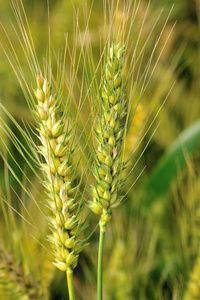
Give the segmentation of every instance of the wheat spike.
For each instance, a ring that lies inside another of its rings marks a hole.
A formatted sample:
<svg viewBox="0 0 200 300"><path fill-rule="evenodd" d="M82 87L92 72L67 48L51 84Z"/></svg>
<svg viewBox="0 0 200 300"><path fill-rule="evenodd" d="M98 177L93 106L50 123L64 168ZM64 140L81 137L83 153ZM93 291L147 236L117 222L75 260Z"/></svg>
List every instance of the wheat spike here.
<svg viewBox="0 0 200 300"><path fill-rule="evenodd" d="M17 265L12 254L8 254L1 246L0 251L0 286L1 290L6 292L7 294L12 295L16 297L16 299L22 299L26 300L33 299L46 299L44 295L42 293L40 289L40 285L39 282L33 282L30 277L30 276L24 274L24 270L22 265Z"/></svg>
<svg viewBox="0 0 200 300"><path fill-rule="evenodd" d="M92 187L93 201L89 202L89 206L92 211L97 214L101 214L100 227L104 228L111 217L111 209L117 207L121 202L121 198L118 197L118 192L122 182L120 178L121 171L123 167L123 163L121 161L123 146L123 139L125 131L125 124L124 120L127 114L125 92L122 79L122 70L124 51L124 46L121 47L120 44L112 44L109 50L107 61L105 68L105 77L103 83L101 98L102 112L98 120L96 130L96 136L98 147L95 167L94 167L93 172L97 185Z"/></svg>
<svg viewBox="0 0 200 300"><path fill-rule="evenodd" d="M72 165L73 155L73 150L71 149L69 144L70 136L65 127L66 117L65 112L60 112L60 107L55 98L51 93L50 86L46 79L44 79L40 74L37 78L37 90L34 92L38 103L36 107L40 122L40 129L39 129L42 146L39 146L39 150L45 158L45 162L42 166L42 170L45 174L45 186L47 191L48 197L47 203L52 215L49 218L49 225L52 232L48 239L52 246L55 259L54 265L63 271L70 269L74 269L77 265L79 253L85 246L85 242L79 239L80 232L82 231L83 223L80 222L79 214L82 208L78 202L79 194L78 188L73 179L73 169Z"/></svg>

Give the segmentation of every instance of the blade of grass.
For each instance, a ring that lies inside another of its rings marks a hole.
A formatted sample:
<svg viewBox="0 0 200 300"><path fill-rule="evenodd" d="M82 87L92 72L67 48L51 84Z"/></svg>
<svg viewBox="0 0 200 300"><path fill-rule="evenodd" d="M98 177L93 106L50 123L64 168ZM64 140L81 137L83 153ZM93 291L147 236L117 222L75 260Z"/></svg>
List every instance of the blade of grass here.
<svg viewBox="0 0 200 300"><path fill-rule="evenodd" d="M146 184L145 189L149 196L147 201L149 205L152 203L155 198L161 195L167 191L171 183L176 177L179 172L184 169L187 164L187 156L192 155L200 144L200 120L199 120L193 124L188 128L182 132L179 136L172 144L167 151L160 160L154 170L151 177Z"/></svg>

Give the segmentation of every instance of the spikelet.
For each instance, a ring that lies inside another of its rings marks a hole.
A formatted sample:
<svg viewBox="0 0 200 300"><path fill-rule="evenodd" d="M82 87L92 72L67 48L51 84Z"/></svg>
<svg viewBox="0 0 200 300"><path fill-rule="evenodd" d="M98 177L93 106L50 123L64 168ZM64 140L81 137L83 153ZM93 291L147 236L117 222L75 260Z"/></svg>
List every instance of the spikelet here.
<svg viewBox="0 0 200 300"><path fill-rule="evenodd" d="M184 296L184 300L195 300L200 299L200 255L197 259L196 263L190 276L190 278L188 284L187 289Z"/></svg>
<svg viewBox="0 0 200 300"><path fill-rule="evenodd" d="M66 117L65 112L61 112L56 100L51 93L49 84L46 79L39 75L37 79L37 90L34 92L38 103L36 107L40 122L40 139L42 144L39 148L39 152L44 156L45 162L42 166L42 170L45 175L45 185L48 197L47 202L49 208L51 212L51 216L49 216L49 225L52 232L48 239L52 246L52 248L55 259L54 265L61 270L65 271L70 268L74 269L77 265L79 253L85 246L84 242L79 240L79 236L83 225L80 220L79 215L82 207L78 202L79 193L74 181L72 183L72 164L73 152L70 147L69 142L70 137L69 132L66 131L65 126Z"/></svg>
<svg viewBox="0 0 200 300"><path fill-rule="evenodd" d="M118 191L121 186L122 182L120 179L120 175L124 164L121 161L123 146L123 140L125 129L126 103L125 93L122 78L122 67L124 51L124 47L119 45L112 44L109 51L106 65L105 66L105 76L102 89L101 102L102 111L98 120L96 130L96 137L98 145L96 160L96 164L93 170L93 172L97 185L92 188L93 201L89 202L89 206L92 211L97 214L101 214L100 226L102 231L111 217L111 209L117 207L121 202L121 198L118 197Z"/></svg>
<svg viewBox="0 0 200 300"><path fill-rule="evenodd" d="M25 300L34 299L47 299L40 289L40 283L38 282L33 282L30 277L24 274L23 266L21 265L17 265L12 254L8 254L3 248L0 248L0 289L9 295L11 295L15 296L15 299L21 299Z"/></svg>

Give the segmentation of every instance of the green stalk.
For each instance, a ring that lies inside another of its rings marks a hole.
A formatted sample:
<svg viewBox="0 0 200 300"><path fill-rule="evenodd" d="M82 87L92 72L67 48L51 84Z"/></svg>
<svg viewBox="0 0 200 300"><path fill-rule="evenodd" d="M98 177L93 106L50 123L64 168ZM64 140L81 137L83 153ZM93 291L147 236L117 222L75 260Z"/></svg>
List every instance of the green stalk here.
<svg viewBox="0 0 200 300"><path fill-rule="evenodd" d="M105 226L100 226L100 231L99 244L98 261L98 266L97 283L97 290L98 300L102 300L102 291L103 273L103 248L104 244L105 230Z"/></svg>
<svg viewBox="0 0 200 300"><path fill-rule="evenodd" d="M66 272L67 276L68 287L69 299L70 300L75 300L74 290L73 283L73 270L70 268L68 268Z"/></svg>

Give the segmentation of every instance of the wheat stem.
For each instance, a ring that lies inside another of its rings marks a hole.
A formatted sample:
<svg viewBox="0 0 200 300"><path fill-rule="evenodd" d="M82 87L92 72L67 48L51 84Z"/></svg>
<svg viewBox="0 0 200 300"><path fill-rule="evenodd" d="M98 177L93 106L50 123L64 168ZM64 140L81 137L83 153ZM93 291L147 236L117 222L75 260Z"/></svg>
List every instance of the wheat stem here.
<svg viewBox="0 0 200 300"><path fill-rule="evenodd" d="M97 282L97 290L98 300L102 300L103 296L102 295L103 275L103 249L104 245L105 231L105 226L102 228L100 228L99 244L98 261L98 265Z"/></svg>
<svg viewBox="0 0 200 300"><path fill-rule="evenodd" d="M67 274L68 291L69 295L69 300L75 300L74 290L73 283L73 270L71 268L67 268L66 274Z"/></svg>

